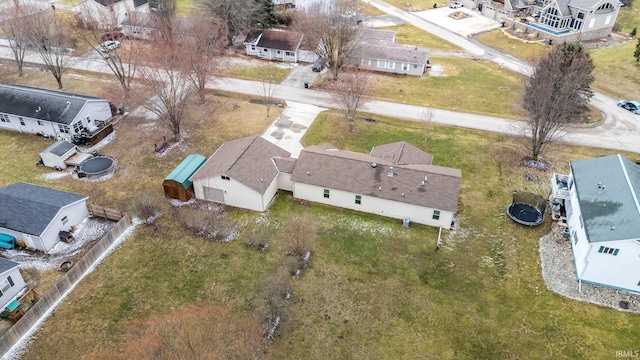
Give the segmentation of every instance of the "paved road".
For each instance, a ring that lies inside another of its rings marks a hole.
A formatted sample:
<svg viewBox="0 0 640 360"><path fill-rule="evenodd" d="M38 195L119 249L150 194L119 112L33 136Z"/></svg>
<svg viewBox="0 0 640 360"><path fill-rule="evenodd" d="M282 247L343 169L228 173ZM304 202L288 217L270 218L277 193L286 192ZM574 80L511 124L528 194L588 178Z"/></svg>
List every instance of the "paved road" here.
<svg viewBox="0 0 640 360"><path fill-rule="evenodd" d="M366 104L365 111L375 114L421 121L424 120L424 113L429 110L433 111L433 122L446 125L514 135L520 135L519 122L507 119L428 108L420 106L373 100ZM640 132L638 128L640 124L640 116L637 116L636 123L632 126L613 119L629 113L615 106L607 116L604 124L594 129L575 129L562 140L571 144L591 146L627 151L640 152ZM326 92L283 84L279 87L276 97L296 102L330 108L336 108L336 104ZM227 78L220 78L208 87L215 89L260 96L260 82ZM99 59L75 59L69 68L111 74L107 66ZM38 64L42 63L41 59L34 53L28 53L25 58L27 62ZM0 57L12 59L12 54L9 48L0 46ZM607 99L602 99L597 96L593 102L607 102Z"/></svg>
<svg viewBox="0 0 640 360"><path fill-rule="evenodd" d="M585 145L640 152L640 116L632 114L617 107L616 104L617 100L596 91L594 96L591 100L591 104L602 112L604 116L604 123L597 128L572 130L572 134L568 135L564 140L573 143ZM369 4L390 15L395 16L415 26L440 38L462 48L473 56L498 63L505 68L528 76L532 70L530 65L510 55L503 53L479 43L475 39L470 39L438 26L412 13L397 8L381 0L368 0ZM452 125L468 127L461 123ZM488 129L481 129L491 131L491 124Z"/></svg>

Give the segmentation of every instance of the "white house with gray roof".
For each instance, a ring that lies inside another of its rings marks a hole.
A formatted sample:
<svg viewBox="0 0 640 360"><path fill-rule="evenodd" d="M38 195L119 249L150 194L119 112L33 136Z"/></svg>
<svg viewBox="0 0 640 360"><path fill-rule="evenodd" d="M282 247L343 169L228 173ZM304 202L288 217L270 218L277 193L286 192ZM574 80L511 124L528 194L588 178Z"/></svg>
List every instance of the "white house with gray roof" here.
<svg viewBox="0 0 640 360"><path fill-rule="evenodd" d="M9 260L0 257L0 311L10 302L24 289L26 285L19 269L19 264Z"/></svg>
<svg viewBox="0 0 640 360"><path fill-rule="evenodd" d="M79 135L85 132L90 133L97 130L99 126L110 119L112 115L110 105L107 100L94 97L26 86L0 84L0 129L4 129L21 132L48 135L61 140L71 140L74 135Z"/></svg>
<svg viewBox="0 0 640 360"><path fill-rule="evenodd" d="M190 178L193 184L196 199L212 201L235 207L258 211L266 211L278 188L278 176L280 172L276 164L276 158L290 158L290 153L258 136L251 136L223 143Z"/></svg>
<svg viewBox="0 0 640 360"><path fill-rule="evenodd" d="M564 207L578 282L595 284L633 292L640 293L640 166L620 155L610 155L601 157L571 162L569 175L554 174L551 180L553 199Z"/></svg>
<svg viewBox="0 0 640 360"><path fill-rule="evenodd" d="M450 229L457 209L461 180L461 170L432 165L430 155L408 143L402 142L374 147L370 154L339 150L328 144L313 146L303 149L295 165L291 179L294 185L293 196L296 198L403 220L408 218L411 222Z"/></svg>
<svg viewBox="0 0 640 360"><path fill-rule="evenodd" d="M62 234L69 232L71 227L79 225L89 214L86 203L88 197L32 184L21 182L0 188L0 234L4 234L15 238L17 244L21 244L28 248L48 252L58 243Z"/></svg>
<svg viewBox="0 0 640 360"><path fill-rule="evenodd" d="M361 29L358 33L358 48L357 55L359 59L359 68L373 71L416 76L422 76L426 69L429 63L429 50L412 46L399 44L395 42L395 31L372 29Z"/></svg>

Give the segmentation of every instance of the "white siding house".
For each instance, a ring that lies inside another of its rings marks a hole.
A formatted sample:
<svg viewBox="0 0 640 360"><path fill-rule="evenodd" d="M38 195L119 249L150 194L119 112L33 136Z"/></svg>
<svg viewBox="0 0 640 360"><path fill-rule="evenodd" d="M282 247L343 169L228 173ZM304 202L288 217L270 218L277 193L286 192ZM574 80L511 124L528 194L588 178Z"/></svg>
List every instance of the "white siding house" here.
<svg viewBox="0 0 640 360"><path fill-rule="evenodd" d="M79 224L89 215L86 204L87 197L44 187L21 182L0 188L0 234L5 234L15 238L17 244L21 244L27 248L48 252L58 243L62 232L69 232L71 227Z"/></svg>
<svg viewBox="0 0 640 360"><path fill-rule="evenodd" d="M26 285L19 269L19 264L0 257L0 311L24 289Z"/></svg>
<svg viewBox="0 0 640 360"><path fill-rule="evenodd" d="M402 142L375 147L369 155L336 149L332 146L327 144L308 147L302 151L296 163L291 180L294 184L293 197L297 198L398 219L408 219L412 222L449 229L456 213L461 181L461 172L457 169L431 165L431 156L409 144Z"/></svg>
<svg viewBox="0 0 640 360"><path fill-rule="evenodd" d="M263 31L255 37L250 36L245 43L246 51L247 55L256 56L260 58L271 60L276 60L288 62L298 62L299 58L298 52L303 38L303 34L295 32L269 29Z"/></svg>
<svg viewBox="0 0 640 360"><path fill-rule="evenodd" d="M76 18L80 19L87 26L91 25L100 27L107 31L117 29L132 11L149 13L150 9L148 0L81 0L74 8Z"/></svg>
<svg viewBox="0 0 640 360"><path fill-rule="evenodd" d="M359 59L359 68L373 71L416 76L422 76L429 64L429 50L412 46L399 44L395 42L396 37L394 31L371 29L360 29L358 33L358 46L357 55Z"/></svg>
<svg viewBox="0 0 640 360"><path fill-rule="evenodd" d="M112 115L110 105L107 100L94 97L68 93L19 85L8 85L0 84L0 128L14 131L48 135L60 140L70 141L74 136L99 130L100 125L111 119Z"/></svg>
<svg viewBox="0 0 640 360"><path fill-rule="evenodd" d="M291 154L257 135L224 143L191 177L193 184L196 199L212 201L235 207L248 209L256 211L266 211L278 188L278 179L279 171L275 163L275 158L288 158Z"/></svg>
<svg viewBox="0 0 640 360"><path fill-rule="evenodd" d="M619 155L612 155L596 158L571 162L571 173L567 175L554 174L552 178L552 196L564 209L568 226L578 281L620 289L640 294L640 206L640 166Z"/></svg>

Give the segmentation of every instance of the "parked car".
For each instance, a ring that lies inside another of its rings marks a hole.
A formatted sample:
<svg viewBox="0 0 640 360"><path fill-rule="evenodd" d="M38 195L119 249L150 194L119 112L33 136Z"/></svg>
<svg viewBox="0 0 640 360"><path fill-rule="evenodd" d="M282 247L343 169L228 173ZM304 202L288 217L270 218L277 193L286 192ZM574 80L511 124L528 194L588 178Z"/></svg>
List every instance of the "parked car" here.
<svg viewBox="0 0 640 360"><path fill-rule="evenodd" d="M617 105L635 114L639 114L640 116L640 102L632 100L622 100L618 101Z"/></svg>
<svg viewBox="0 0 640 360"><path fill-rule="evenodd" d="M119 41L115 40L104 41L100 46L100 51L103 52L109 52L116 49L121 47L121 45Z"/></svg>
<svg viewBox="0 0 640 360"><path fill-rule="evenodd" d="M449 8L456 9L454 8L459 8L463 7L463 4L459 2L456 1L448 4Z"/></svg>
<svg viewBox="0 0 640 360"><path fill-rule="evenodd" d="M320 72L324 69L325 65L323 60L321 59L323 58L318 58L314 63L312 66L312 71L316 72Z"/></svg>
<svg viewBox="0 0 640 360"><path fill-rule="evenodd" d="M112 31L114 32L110 32L104 33L101 37L101 41L104 42L116 40L119 40L124 37L124 34L122 32L116 31Z"/></svg>

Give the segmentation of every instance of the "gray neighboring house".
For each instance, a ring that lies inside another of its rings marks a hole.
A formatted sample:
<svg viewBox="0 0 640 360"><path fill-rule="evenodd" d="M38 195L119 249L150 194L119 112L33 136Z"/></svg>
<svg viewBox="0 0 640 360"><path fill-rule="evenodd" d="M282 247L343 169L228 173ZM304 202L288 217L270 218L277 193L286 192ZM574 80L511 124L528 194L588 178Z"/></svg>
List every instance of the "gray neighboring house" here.
<svg viewBox="0 0 640 360"><path fill-rule="evenodd" d="M538 38L560 42L565 42L598 39L609 35L613 29L622 4L619 0L503 0L495 1L473 0L463 0L464 6L480 9L483 15L498 20L504 20L506 26L511 26L531 34L536 34Z"/></svg>
<svg viewBox="0 0 640 360"><path fill-rule="evenodd" d="M640 166L618 154L570 162L570 174L553 174L551 181L553 201L564 208L567 226L578 283L590 283L640 294Z"/></svg>
<svg viewBox="0 0 640 360"><path fill-rule="evenodd" d="M10 85L0 84L0 128L14 131L48 135L60 140L71 140L75 135L98 130L100 126L111 119L112 115L110 105L108 100L95 97L19 85Z"/></svg>
<svg viewBox="0 0 640 360"><path fill-rule="evenodd" d="M429 50L421 48L399 44L395 42L395 32L386 30L368 29L360 29L358 36L358 56L360 59L359 68L374 71L415 76L422 76L429 64Z"/></svg>
<svg viewBox="0 0 640 360"><path fill-rule="evenodd" d="M89 215L86 203L88 197L27 183L21 182L0 188L0 234L4 234L15 238L17 244L22 244L27 248L39 250L48 253L59 241L62 234L70 232L71 227L79 224Z"/></svg>
<svg viewBox="0 0 640 360"><path fill-rule="evenodd" d="M271 60L276 60L288 62L299 62L299 52L303 37L303 33L279 30L269 29L263 31L255 36L249 36L245 43L246 51L247 55L256 56L260 58Z"/></svg>
<svg viewBox="0 0 640 360"><path fill-rule="evenodd" d="M19 269L19 264L9 260L0 257L0 311L20 293L24 289L26 285Z"/></svg>

